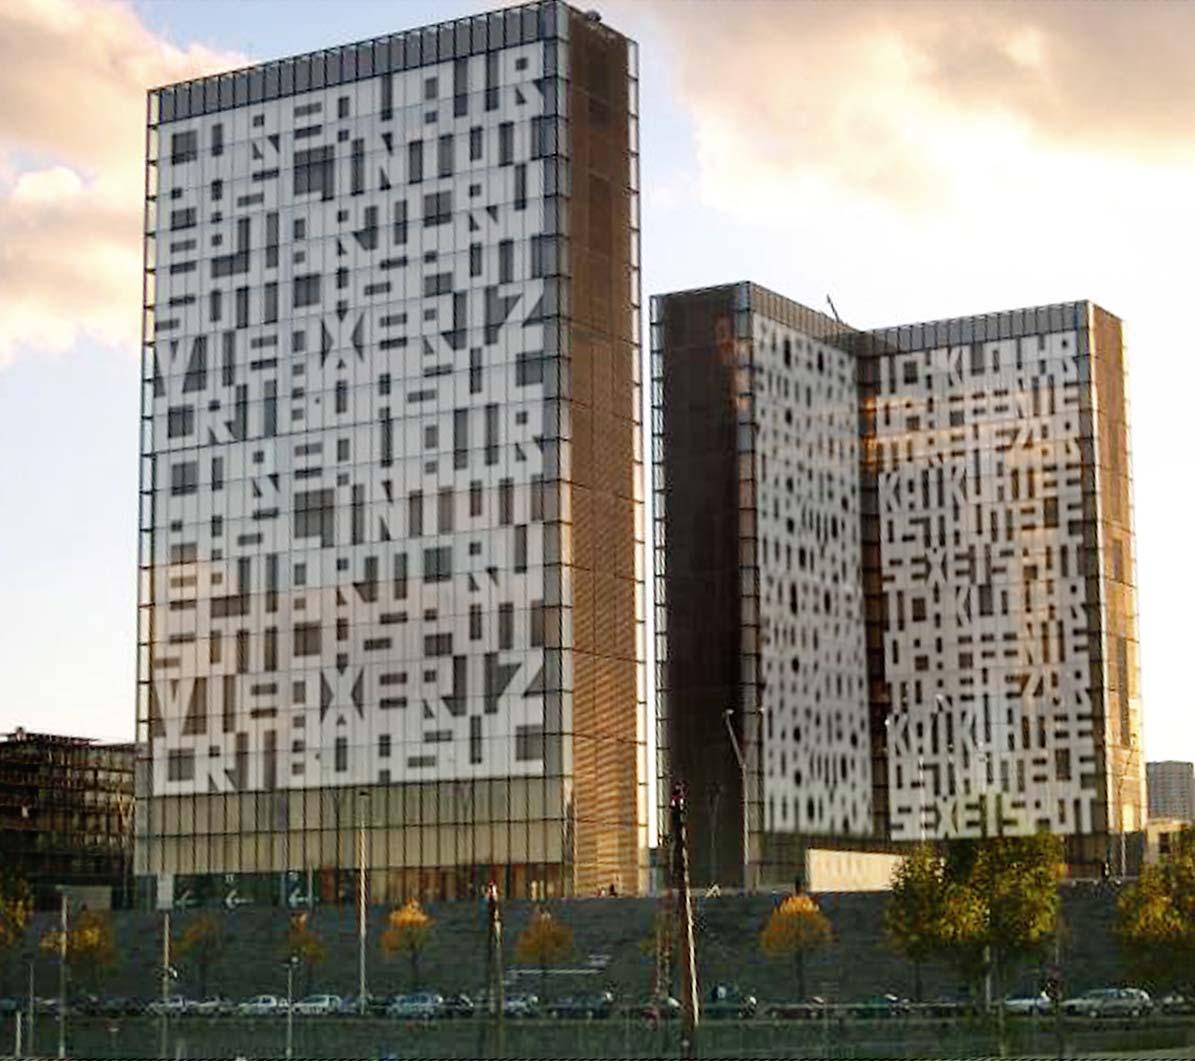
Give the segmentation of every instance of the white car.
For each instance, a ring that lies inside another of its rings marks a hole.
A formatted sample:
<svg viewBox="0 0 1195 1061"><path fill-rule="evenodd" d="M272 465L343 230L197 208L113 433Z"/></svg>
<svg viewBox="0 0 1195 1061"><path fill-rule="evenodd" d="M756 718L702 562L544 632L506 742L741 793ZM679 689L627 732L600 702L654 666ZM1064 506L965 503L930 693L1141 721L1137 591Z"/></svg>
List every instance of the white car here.
<svg viewBox="0 0 1195 1061"><path fill-rule="evenodd" d="M242 1002L238 1007L238 1013L243 1016L268 1016L286 1013L287 1005L285 1000L272 995L259 995Z"/></svg>
<svg viewBox="0 0 1195 1061"><path fill-rule="evenodd" d="M295 1015L327 1015L341 1013L343 1002L340 996L332 994L314 994L294 1003L292 1008Z"/></svg>
<svg viewBox="0 0 1195 1061"><path fill-rule="evenodd" d="M393 1018L412 1019L424 1019L428 1020L438 1018L444 1011L444 998L437 993L425 992L394 997L386 1009L386 1015Z"/></svg>
<svg viewBox="0 0 1195 1061"><path fill-rule="evenodd" d="M149 1003L146 1008L147 1012L155 1015L180 1016L187 1012L192 1004L184 997L180 995L173 995L164 1000L159 998Z"/></svg>
<svg viewBox="0 0 1195 1061"><path fill-rule="evenodd" d="M1049 1013L1052 1008L1051 1000L1045 992L1011 996L1004 999L1003 1006L1005 1012L1010 1015L1031 1015L1036 1014L1043 1015Z"/></svg>
<svg viewBox="0 0 1195 1061"><path fill-rule="evenodd" d="M1152 1013L1153 1005L1151 998L1145 991L1133 988L1104 988L1091 990L1078 997L1066 1000L1063 1004L1064 1011L1068 1016L1109 1017L1123 1016L1134 1018Z"/></svg>
<svg viewBox="0 0 1195 1061"><path fill-rule="evenodd" d="M1113 990L1103 998L1095 1012L1097 1017L1123 1017L1136 1018L1149 1015L1153 1010L1153 1001L1146 991L1135 988L1118 988Z"/></svg>

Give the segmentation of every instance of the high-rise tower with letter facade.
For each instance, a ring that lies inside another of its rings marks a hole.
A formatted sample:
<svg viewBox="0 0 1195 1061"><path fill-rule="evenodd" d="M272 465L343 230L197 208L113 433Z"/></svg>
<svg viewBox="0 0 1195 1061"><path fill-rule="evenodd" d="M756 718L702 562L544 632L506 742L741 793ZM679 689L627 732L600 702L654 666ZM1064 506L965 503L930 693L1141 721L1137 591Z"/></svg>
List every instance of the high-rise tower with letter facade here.
<svg viewBox="0 0 1195 1061"><path fill-rule="evenodd" d="M695 779L694 862L699 878L790 880L804 841L916 840L1049 830L1066 836L1071 864L1086 872L1115 857L1110 837L1143 826L1143 778L1127 403L1121 322L1091 302L1070 303L863 332L747 283L653 298L653 420L661 773Z"/></svg>
<svg viewBox="0 0 1195 1061"><path fill-rule="evenodd" d="M145 316L142 385L136 867L147 901L220 901L228 893L268 902L313 890L327 900L353 893L362 849L374 900L476 896L493 879L504 893L534 898L645 884L647 791L640 423L636 45L589 14L546 0L151 91L148 98Z"/></svg>

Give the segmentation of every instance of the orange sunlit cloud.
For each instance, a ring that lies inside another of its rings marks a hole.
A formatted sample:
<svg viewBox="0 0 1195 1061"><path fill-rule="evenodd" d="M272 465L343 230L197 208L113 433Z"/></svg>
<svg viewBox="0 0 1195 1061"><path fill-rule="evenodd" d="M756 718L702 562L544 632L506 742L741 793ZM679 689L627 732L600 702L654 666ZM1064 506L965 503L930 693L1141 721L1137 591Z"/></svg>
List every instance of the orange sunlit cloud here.
<svg viewBox="0 0 1195 1061"><path fill-rule="evenodd" d="M134 350L138 340L145 100L146 87L242 64L241 57L196 46L178 49L153 34L127 5L106 0L8 0L0 10L0 178L0 364L20 350L61 351L83 335Z"/></svg>

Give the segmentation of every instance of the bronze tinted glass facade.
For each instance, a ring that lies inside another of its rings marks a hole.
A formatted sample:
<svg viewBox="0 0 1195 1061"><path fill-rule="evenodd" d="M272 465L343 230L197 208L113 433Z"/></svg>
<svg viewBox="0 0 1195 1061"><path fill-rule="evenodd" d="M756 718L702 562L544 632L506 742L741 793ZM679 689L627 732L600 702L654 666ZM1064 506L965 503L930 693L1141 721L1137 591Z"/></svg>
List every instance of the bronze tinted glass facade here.
<svg viewBox="0 0 1195 1061"><path fill-rule="evenodd" d="M750 456L739 457L739 442L750 438L749 343L745 342L748 317L745 288L729 286L652 300L653 466L655 505L656 650L660 771L661 821L666 821L666 801L673 780L682 780L688 789L690 868L695 883L730 879L742 862L743 784L725 728L724 711L732 709L734 725L755 708L753 535Z"/></svg>

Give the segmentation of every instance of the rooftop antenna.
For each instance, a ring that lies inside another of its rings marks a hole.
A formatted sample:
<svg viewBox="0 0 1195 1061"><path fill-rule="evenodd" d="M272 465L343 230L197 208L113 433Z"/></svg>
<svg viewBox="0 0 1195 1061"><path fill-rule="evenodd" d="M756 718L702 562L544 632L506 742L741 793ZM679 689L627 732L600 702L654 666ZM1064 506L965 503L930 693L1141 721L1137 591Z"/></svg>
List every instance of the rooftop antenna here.
<svg viewBox="0 0 1195 1061"><path fill-rule="evenodd" d="M836 321L841 326L843 323L838 313L831 297L828 293L826 299Z"/></svg>

